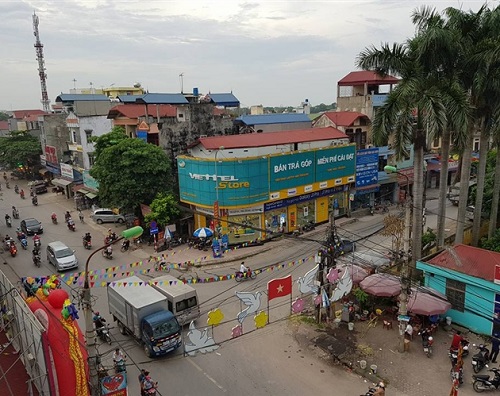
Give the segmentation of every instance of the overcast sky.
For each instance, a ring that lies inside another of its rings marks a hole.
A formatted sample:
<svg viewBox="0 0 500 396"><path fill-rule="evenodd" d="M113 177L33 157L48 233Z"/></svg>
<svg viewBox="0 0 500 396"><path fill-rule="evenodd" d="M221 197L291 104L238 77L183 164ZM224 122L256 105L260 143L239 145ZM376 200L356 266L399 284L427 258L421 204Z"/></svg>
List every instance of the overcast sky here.
<svg viewBox="0 0 500 396"><path fill-rule="evenodd" d="M33 10L39 17L40 38L44 46L49 98L53 104L56 96L75 87L88 87L129 86L139 82L151 92L181 92L181 80L178 74L183 73L184 92L192 92L192 87L199 87L199 93L232 91L244 107L259 104L266 106L299 105L306 97L313 105L336 102L336 82L355 68L355 56L367 46L384 42L400 42L413 35L414 29L410 19L412 11L423 5L433 5L439 10L449 7L477 10L483 1L420 1L394 0L255 1L222 0L218 1L116 0L0 0L0 81L2 89L0 109L10 110L40 108L40 86L37 69L32 20Z"/></svg>

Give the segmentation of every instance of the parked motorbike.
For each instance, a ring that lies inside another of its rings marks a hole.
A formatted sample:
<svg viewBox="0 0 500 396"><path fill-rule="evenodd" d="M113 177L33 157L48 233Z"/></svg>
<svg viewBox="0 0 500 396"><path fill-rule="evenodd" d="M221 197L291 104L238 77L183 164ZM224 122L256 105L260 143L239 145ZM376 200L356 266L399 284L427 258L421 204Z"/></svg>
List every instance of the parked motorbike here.
<svg viewBox="0 0 500 396"><path fill-rule="evenodd" d="M500 369L496 368L491 368L493 369L488 370L494 373L493 378L486 374L484 375L472 375L474 381L473 384L473 388L477 393L481 393L484 391L490 391L498 389L500 385Z"/></svg>
<svg viewBox="0 0 500 396"><path fill-rule="evenodd" d="M13 206L12 209L12 217L15 219L19 219L19 212L15 206Z"/></svg>
<svg viewBox="0 0 500 396"><path fill-rule="evenodd" d="M26 250L28 246L28 242L26 238L22 238L20 241L21 247L24 249L22 250Z"/></svg>
<svg viewBox="0 0 500 396"><path fill-rule="evenodd" d="M33 264L34 262L35 266L40 267L41 263L41 258L39 254L33 254Z"/></svg>
<svg viewBox="0 0 500 396"><path fill-rule="evenodd" d="M255 279L257 274L254 272L249 268L248 269L245 273L238 271L235 274L235 279L238 283L239 282L250 279Z"/></svg>
<svg viewBox="0 0 500 396"><path fill-rule="evenodd" d="M38 206L38 200L37 196L34 196L32 199L32 203L34 206Z"/></svg>
<svg viewBox="0 0 500 396"><path fill-rule="evenodd" d="M478 373L486 366L489 361L489 350L485 345L481 344L480 344L475 347L480 351L474 355L473 354L472 361L471 361L473 368L473 372Z"/></svg>
<svg viewBox="0 0 500 396"><path fill-rule="evenodd" d="M82 239L84 248L89 250L92 249L92 245L91 240L87 240L84 235L84 237Z"/></svg>
<svg viewBox="0 0 500 396"><path fill-rule="evenodd" d="M69 229L74 232L76 231L76 226L73 220L71 219L70 218L67 222L67 225L68 229Z"/></svg>
<svg viewBox="0 0 500 396"><path fill-rule="evenodd" d="M104 258L108 259L112 259L112 251L107 249L104 249L102 253Z"/></svg>
<svg viewBox="0 0 500 396"><path fill-rule="evenodd" d="M422 337L422 342L423 350L427 357L430 358L432 354L433 336L432 338L430 329L425 329L421 330L418 334Z"/></svg>
<svg viewBox="0 0 500 396"><path fill-rule="evenodd" d="M315 229L315 225L314 221L310 220L312 221L310 221L304 225L303 225L302 229L304 232L308 232L313 230Z"/></svg>

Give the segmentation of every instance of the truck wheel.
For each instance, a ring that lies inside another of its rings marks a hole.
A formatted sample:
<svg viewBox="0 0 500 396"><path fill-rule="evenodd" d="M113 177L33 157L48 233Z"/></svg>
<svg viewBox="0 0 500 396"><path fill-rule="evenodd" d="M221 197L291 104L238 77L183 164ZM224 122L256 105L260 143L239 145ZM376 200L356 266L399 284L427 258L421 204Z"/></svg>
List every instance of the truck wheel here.
<svg viewBox="0 0 500 396"><path fill-rule="evenodd" d="M144 345L144 351L146 355L148 358L152 358L153 356L153 354L150 348L145 344Z"/></svg>
<svg viewBox="0 0 500 396"><path fill-rule="evenodd" d="M119 321L118 321L117 325L119 330L122 335L126 335L126 330L124 325Z"/></svg>

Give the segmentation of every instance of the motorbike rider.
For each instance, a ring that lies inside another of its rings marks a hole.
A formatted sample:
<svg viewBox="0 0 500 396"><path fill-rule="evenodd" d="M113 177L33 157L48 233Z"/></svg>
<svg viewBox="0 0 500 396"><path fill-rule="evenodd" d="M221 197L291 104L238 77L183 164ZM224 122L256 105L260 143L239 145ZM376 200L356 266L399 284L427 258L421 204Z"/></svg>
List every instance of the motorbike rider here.
<svg viewBox="0 0 500 396"><path fill-rule="evenodd" d="M105 319L101 317L99 312L95 312L94 314L93 321L96 331L98 337L99 336L100 337L102 333L102 329L103 327L104 329L106 320Z"/></svg>

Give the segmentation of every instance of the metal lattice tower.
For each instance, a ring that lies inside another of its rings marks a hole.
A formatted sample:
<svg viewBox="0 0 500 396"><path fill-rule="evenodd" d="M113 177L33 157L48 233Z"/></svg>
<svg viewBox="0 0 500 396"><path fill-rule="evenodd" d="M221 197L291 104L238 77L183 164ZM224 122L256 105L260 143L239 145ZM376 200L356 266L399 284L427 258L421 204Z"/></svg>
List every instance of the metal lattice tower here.
<svg viewBox="0 0 500 396"><path fill-rule="evenodd" d="M34 46L36 50L37 59L38 63L38 69L41 87L42 98L41 101L44 111L48 113L50 112L50 101L48 97L47 87L46 82L47 76L45 72L45 64L43 50L43 45L40 40L39 31L38 29L39 21L38 17L34 12L33 17L33 25L35 40Z"/></svg>

